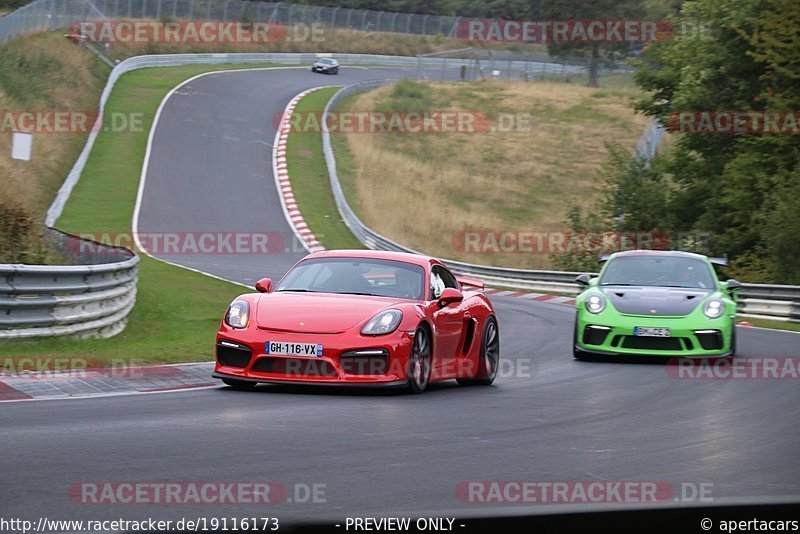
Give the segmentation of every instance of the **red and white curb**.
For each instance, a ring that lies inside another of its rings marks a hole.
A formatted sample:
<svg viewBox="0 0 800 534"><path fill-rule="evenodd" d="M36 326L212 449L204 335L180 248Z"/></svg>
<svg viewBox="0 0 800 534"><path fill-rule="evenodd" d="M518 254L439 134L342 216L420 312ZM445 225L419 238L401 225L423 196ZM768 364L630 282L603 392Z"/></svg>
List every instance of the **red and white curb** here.
<svg viewBox="0 0 800 534"><path fill-rule="evenodd" d="M326 250L309 228L300 211L291 186L287 165L286 152L288 137L291 130L290 120L297 103L305 96L312 92L326 87L317 87L302 92L295 96L287 105L282 115L273 145L273 173L276 181L276 185L284 212L287 221L300 242L310 252L317 252Z"/></svg>
<svg viewBox="0 0 800 534"><path fill-rule="evenodd" d="M176 364L65 370L59 371L0 373L0 403L39 400L74 399L141 394L164 393L223 386L221 381L211 378L215 362L200 362Z"/></svg>

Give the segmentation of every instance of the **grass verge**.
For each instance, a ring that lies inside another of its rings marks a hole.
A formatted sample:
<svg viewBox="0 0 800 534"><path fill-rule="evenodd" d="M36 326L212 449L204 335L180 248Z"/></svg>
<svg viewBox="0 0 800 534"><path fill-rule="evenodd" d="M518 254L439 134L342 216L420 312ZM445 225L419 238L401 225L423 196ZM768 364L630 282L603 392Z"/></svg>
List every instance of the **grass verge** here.
<svg viewBox="0 0 800 534"><path fill-rule="evenodd" d="M318 240L328 249L359 249L364 247L352 234L340 216L332 192L323 151L321 133L312 128L305 132L302 126L289 134L287 144L287 167L294 195L304 219ZM303 97L298 103L294 112L301 117L308 116L319 117L331 97L338 91L340 87L332 87L315 91ZM347 168L339 165L339 152L337 151L337 168L342 171Z"/></svg>
<svg viewBox="0 0 800 534"><path fill-rule="evenodd" d="M214 334L225 307L233 297L246 291L243 287L169 265L144 256L140 264L137 301L125 330L114 338L80 340L64 338L4 342L0 351L6 356L89 358L107 363L123 360L128 363L152 363L212 360ZM61 229L72 233L92 231L102 227L103 232L129 232L148 135L157 107L168 91L183 81L201 72L253 67L254 65L197 66L141 69L124 75L117 84L107 104L105 118L120 114L141 113L142 128L135 131L113 132L104 128L98 137L86 167L57 225Z"/></svg>

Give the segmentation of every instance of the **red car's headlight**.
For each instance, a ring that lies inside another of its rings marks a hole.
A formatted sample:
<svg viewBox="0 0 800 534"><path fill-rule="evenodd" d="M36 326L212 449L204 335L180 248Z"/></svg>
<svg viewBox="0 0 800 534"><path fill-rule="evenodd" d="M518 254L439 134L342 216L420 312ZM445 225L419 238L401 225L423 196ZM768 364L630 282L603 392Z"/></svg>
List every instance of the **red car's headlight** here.
<svg viewBox="0 0 800 534"><path fill-rule="evenodd" d="M246 328L249 322L250 312L248 302L243 300L236 300L232 302L227 311L224 320L227 325L233 328Z"/></svg>
<svg viewBox="0 0 800 534"><path fill-rule="evenodd" d="M365 324L361 331L362 335L382 335L394 332L398 327L402 319L402 313L398 310L386 310L377 314Z"/></svg>

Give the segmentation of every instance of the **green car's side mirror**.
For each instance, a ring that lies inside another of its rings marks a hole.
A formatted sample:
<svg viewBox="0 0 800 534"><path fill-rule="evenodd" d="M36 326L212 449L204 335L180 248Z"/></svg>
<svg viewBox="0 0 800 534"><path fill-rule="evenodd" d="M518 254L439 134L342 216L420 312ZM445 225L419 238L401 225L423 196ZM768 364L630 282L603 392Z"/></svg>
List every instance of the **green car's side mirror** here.
<svg viewBox="0 0 800 534"><path fill-rule="evenodd" d="M742 284L738 281L734 279L731 279L727 281L727 286L729 290L734 290L738 289L742 287Z"/></svg>
<svg viewBox="0 0 800 534"><path fill-rule="evenodd" d="M734 279L731 279L723 283L726 289L731 295L735 294L735 291L742 287L742 284L738 281Z"/></svg>
<svg viewBox="0 0 800 534"><path fill-rule="evenodd" d="M586 274L582 274L578 276L577 276L575 280L575 282L579 285L583 287L589 287L591 280L591 279L590 275Z"/></svg>

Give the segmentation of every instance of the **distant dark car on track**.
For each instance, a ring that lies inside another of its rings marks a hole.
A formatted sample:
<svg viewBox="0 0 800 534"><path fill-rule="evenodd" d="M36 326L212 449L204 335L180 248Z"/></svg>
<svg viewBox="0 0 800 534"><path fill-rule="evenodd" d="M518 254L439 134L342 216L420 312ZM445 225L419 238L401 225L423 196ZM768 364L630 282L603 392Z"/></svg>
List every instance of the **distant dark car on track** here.
<svg viewBox="0 0 800 534"><path fill-rule="evenodd" d="M338 74L340 67L340 65L338 61L332 58L320 58L314 62L311 68L311 72L316 72L328 74Z"/></svg>
<svg viewBox="0 0 800 534"><path fill-rule="evenodd" d="M308 255L298 263L274 286L269 278L256 283L257 292L239 296L228 306L217 335L215 376L233 388L248 389L260 382L378 386L404 386L416 393L424 391L431 382L455 379L460 383L489 385L495 380L499 364L499 333L496 315L480 281L454 275L437 259L420 255L394 252L354 250L321 252Z"/></svg>

